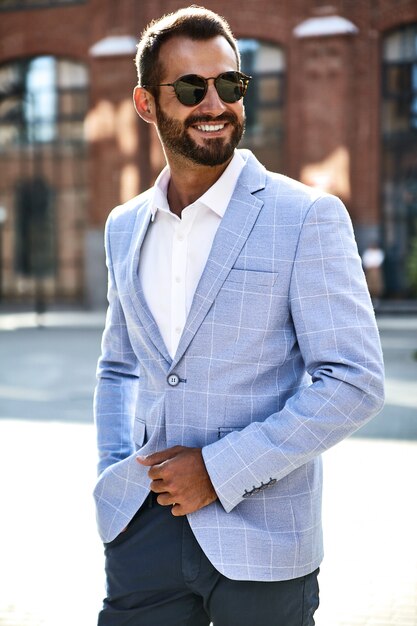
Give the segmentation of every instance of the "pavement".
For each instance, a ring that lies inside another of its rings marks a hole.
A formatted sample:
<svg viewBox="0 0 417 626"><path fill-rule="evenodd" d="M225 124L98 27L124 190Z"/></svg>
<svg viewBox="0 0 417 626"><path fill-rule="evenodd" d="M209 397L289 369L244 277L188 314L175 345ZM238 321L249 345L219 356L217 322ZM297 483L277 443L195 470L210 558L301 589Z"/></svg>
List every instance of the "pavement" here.
<svg viewBox="0 0 417 626"><path fill-rule="evenodd" d="M51 312L39 317L32 313L0 314L0 487L3 506L0 518L0 626L94 626L104 591L102 547L96 533L91 493L95 478L95 444L91 413L94 374L104 319L103 312ZM387 403L382 413L354 436L324 454L324 501L323 512L326 555L320 573L321 605L316 614L316 626L417 626L417 359L417 316L385 316L378 319L386 362L387 384Z"/></svg>

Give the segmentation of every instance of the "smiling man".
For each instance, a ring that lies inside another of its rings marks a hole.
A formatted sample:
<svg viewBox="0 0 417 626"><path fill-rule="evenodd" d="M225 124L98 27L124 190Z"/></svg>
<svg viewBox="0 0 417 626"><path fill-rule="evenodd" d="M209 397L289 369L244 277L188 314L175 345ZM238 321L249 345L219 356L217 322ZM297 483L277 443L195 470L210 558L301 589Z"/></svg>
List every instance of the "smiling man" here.
<svg viewBox="0 0 417 626"><path fill-rule="evenodd" d="M109 274L109 306L98 369L95 408L99 453L99 476L95 491L99 531L105 544L107 595L98 619L99 626L220 626L312 626L318 602L318 570L322 557L321 504L321 453L359 428L381 408L383 400L383 367L378 333L348 214L338 199L266 170L249 151L236 149L244 131L244 97L251 78L241 72L239 52L228 24L214 12L191 6L150 23L138 44L137 63L139 83L134 92L134 106L142 119L156 127L168 163L153 188L111 212L106 227L106 251Z"/></svg>

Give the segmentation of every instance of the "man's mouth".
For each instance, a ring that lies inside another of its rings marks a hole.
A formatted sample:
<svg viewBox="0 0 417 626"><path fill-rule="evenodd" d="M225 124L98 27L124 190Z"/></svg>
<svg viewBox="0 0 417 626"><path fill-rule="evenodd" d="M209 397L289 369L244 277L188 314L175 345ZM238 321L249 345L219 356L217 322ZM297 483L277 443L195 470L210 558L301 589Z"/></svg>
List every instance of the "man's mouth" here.
<svg viewBox="0 0 417 626"><path fill-rule="evenodd" d="M225 127L225 123L220 123L222 124L217 123L219 124L200 124L195 127L200 131L205 132L214 132L222 130Z"/></svg>
<svg viewBox="0 0 417 626"><path fill-rule="evenodd" d="M226 114L224 114L216 120L201 116L192 116L185 122L186 128L191 128L204 134L216 136L216 134L221 134L230 126L234 127L236 122L234 116Z"/></svg>

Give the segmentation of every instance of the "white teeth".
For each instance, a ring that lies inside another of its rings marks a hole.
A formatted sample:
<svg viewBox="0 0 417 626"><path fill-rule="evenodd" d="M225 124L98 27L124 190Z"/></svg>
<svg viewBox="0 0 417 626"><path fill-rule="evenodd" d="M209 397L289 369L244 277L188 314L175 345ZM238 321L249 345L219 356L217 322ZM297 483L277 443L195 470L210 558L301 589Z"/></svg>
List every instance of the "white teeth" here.
<svg viewBox="0 0 417 626"><path fill-rule="evenodd" d="M199 125L197 128L202 131L207 132L211 132L221 130L224 128L224 124L218 124L216 125Z"/></svg>

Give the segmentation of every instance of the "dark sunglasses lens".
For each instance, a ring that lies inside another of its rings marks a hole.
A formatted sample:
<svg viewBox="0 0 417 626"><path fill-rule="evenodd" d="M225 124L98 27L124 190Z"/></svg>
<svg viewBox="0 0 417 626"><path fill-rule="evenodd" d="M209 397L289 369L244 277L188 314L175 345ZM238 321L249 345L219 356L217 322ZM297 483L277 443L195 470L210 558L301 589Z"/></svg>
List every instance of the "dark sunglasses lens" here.
<svg viewBox="0 0 417 626"><path fill-rule="evenodd" d="M197 75L186 75L175 81L175 92L179 100L183 105L190 106L196 105L202 101L206 93L206 83L202 78Z"/></svg>
<svg viewBox="0 0 417 626"><path fill-rule="evenodd" d="M218 76L215 81L217 92L222 100L227 103L233 103L238 101L245 95L247 84L241 74L237 72L227 72Z"/></svg>

